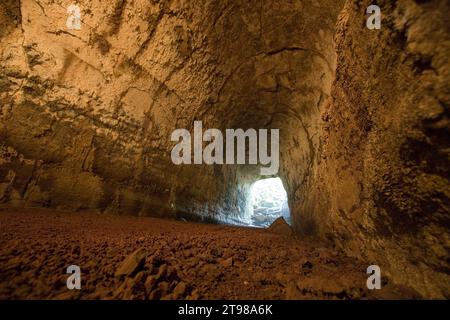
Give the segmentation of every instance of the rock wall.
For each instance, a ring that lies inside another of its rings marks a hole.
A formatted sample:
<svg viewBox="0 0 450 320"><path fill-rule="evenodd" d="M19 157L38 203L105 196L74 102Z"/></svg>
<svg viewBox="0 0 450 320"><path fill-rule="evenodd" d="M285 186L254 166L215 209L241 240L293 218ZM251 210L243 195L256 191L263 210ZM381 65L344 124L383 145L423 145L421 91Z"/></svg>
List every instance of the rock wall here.
<svg viewBox="0 0 450 320"><path fill-rule="evenodd" d="M2 37L2 120L0 130L2 137L2 201L20 205L38 205L76 209L96 209L121 213L200 216L204 218L237 219L244 214L250 184L259 178L257 169L249 167L219 166L174 166L170 160L170 133L177 128L192 129L194 120L202 120L204 128L281 128L284 178L289 189L296 190L309 167L293 165L310 158L310 148L314 147L304 124L320 117L319 106L329 93L331 86L334 54L332 40L338 9L325 2L219 1L116 1L114 5L92 1L78 2L82 12L82 30L69 30L66 26L68 1L7 1L2 6L7 27Z"/></svg>
<svg viewBox="0 0 450 320"><path fill-rule="evenodd" d="M348 1L341 13L335 35L337 58L336 78L333 84L331 97L323 113L324 126L311 179L303 186L301 199L293 211L298 213L297 228L302 232L320 235L331 240L348 253L378 265L396 281L409 285L428 297L441 298L450 296L449 259L449 229L450 215L449 155L450 49L449 1L377 1L383 12L382 27L379 32L360 27L365 23L362 14L371 1Z"/></svg>
<svg viewBox="0 0 450 320"><path fill-rule="evenodd" d="M170 159L172 131L178 128L192 129L195 120L202 120L204 128L280 128L280 176L287 189L294 228L300 234L310 234L329 241L350 254L380 266L394 281L411 286L427 297L449 297L448 255L449 243L448 109L449 103L449 6L447 1L377 1L383 14L381 31L365 28L367 1L184 0L150 1L144 0L78 1L82 16L81 30L69 30L66 25L70 0L5 0L0 5L0 202L18 206L40 206L128 214L238 221L245 215L250 184L260 178L258 169L250 166L175 166Z"/></svg>

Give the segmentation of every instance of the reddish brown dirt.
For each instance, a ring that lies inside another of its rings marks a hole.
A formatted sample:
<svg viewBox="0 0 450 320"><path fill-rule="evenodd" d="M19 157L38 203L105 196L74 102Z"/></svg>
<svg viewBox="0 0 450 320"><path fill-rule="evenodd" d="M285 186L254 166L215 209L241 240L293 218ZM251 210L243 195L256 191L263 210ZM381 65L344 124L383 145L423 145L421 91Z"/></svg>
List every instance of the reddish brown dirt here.
<svg viewBox="0 0 450 320"><path fill-rule="evenodd" d="M393 285L385 279L383 289L372 291L366 289L366 270L368 263L359 262L325 248L310 240L301 240L273 233L267 230L215 225L197 224L178 221L122 216L101 215L90 213L70 213L40 209L29 209L15 210L3 208L0 213L0 299L7 299L235 299L306 299L401 298L412 297L410 291ZM116 277L116 272L126 257L138 249L143 249L147 256L131 275ZM73 264L81 267L82 290L67 290L66 285L66 268Z"/></svg>

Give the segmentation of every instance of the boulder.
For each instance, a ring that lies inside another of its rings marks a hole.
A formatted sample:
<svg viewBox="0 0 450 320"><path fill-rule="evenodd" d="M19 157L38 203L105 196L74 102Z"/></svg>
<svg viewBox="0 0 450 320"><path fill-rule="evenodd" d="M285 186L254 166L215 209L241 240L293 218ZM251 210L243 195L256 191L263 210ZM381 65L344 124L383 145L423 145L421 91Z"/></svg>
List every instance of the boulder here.
<svg viewBox="0 0 450 320"><path fill-rule="evenodd" d="M271 232L279 234L285 236L292 236L294 235L293 231L289 225L285 220L283 217L279 217L272 223L268 229Z"/></svg>

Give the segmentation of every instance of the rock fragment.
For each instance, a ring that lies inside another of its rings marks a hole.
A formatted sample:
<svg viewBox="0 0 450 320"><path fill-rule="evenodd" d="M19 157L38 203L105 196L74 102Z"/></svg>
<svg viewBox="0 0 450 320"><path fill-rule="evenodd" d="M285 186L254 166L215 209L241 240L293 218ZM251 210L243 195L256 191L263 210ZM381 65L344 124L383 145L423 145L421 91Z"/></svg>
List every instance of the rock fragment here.
<svg viewBox="0 0 450 320"><path fill-rule="evenodd" d="M232 266L233 264L233 258L231 257L227 259L220 259L219 262L223 267L227 268Z"/></svg>
<svg viewBox="0 0 450 320"><path fill-rule="evenodd" d="M285 220L283 217L279 217L274 221L268 229L271 232L279 234L285 236L292 236L294 235L293 231L289 225Z"/></svg>
<svg viewBox="0 0 450 320"><path fill-rule="evenodd" d="M130 276L134 274L138 269L138 268L142 266L145 259L147 255L147 252L143 249L139 249L134 252L128 256L123 261L117 269L115 273L116 278L117 277L126 276Z"/></svg>
<svg viewBox="0 0 450 320"><path fill-rule="evenodd" d="M187 286L183 281L180 281L176 286L173 291L174 298L177 299L184 296L185 292L186 292Z"/></svg>

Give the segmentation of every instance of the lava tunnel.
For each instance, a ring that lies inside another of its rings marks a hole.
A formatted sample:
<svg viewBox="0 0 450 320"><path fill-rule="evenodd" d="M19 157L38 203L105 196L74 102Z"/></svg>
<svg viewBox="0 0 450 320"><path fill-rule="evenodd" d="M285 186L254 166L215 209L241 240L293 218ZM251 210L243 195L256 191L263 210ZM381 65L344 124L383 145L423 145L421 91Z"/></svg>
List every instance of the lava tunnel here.
<svg viewBox="0 0 450 320"><path fill-rule="evenodd" d="M449 166L450 40L449 1L370 0L127 0L101 1L5 0L0 6L0 299L343 299L449 298L450 198ZM81 285L66 286L66 268L81 272ZM381 270L382 281L371 287L366 270ZM40 269L38 278L29 276Z"/></svg>

